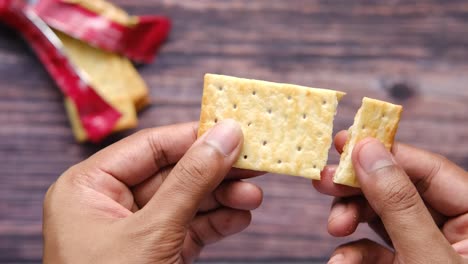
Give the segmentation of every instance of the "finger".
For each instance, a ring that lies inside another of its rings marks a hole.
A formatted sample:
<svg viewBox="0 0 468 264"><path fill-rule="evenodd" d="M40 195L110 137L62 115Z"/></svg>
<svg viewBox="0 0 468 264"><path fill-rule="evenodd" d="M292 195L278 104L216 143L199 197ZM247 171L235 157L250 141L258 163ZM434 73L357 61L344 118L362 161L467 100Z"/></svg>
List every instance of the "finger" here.
<svg viewBox="0 0 468 264"><path fill-rule="evenodd" d="M404 144L395 142L392 151L396 161L403 169L415 184L421 196L436 210L448 216L455 216L463 213L468 212L468 203L466 203L465 194L468 193L468 173L463 169L442 156L432 153ZM347 131L341 131L336 136L334 142L338 151L341 152L346 141L347 135ZM326 189L328 193L338 193L340 197L347 193L340 194L341 189L331 189ZM327 185L329 178L325 178L323 185Z"/></svg>
<svg viewBox="0 0 468 264"><path fill-rule="evenodd" d="M200 253L204 246L217 242L228 236L238 233L247 228L251 221L251 214L249 211L245 211L223 208L208 214L196 217L193 221L188 231L183 245L182 254L185 261L184 263L192 263Z"/></svg>
<svg viewBox="0 0 468 264"><path fill-rule="evenodd" d="M443 229L442 229L445 236L450 243L455 243L464 240L468 240L468 214L465 214L458 217L451 219L444 224Z"/></svg>
<svg viewBox="0 0 468 264"><path fill-rule="evenodd" d="M130 211L134 211L135 205L133 196L129 188L124 184L116 179L112 177L100 176L94 175L93 182L90 187L96 191L105 195L121 205Z"/></svg>
<svg viewBox="0 0 468 264"><path fill-rule="evenodd" d="M328 221L328 232L332 235L336 237L340 237L347 236L355 232L356 229L360 222L370 219L370 215L375 215L371 209L367 206L367 202L364 198L359 196L343 198L335 198L333 203Z"/></svg>
<svg viewBox="0 0 468 264"><path fill-rule="evenodd" d="M159 171L158 173L132 188L132 190L135 201L139 208L143 208L146 204L153 196L173 169L173 166L168 166ZM238 169L234 168L228 174L226 178L229 179L246 179L258 176L264 174L263 172L258 172L247 170ZM218 204L214 197L210 196L211 200L207 199L207 203L214 204L217 206L202 205L203 211L206 211L216 209ZM224 206L230 207L228 204ZM242 209L241 207L236 209ZM244 210L250 210L249 208Z"/></svg>
<svg viewBox="0 0 468 264"><path fill-rule="evenodd" d="M337 248L333 254L328 264L365 264L367 263L372 264L377 263L382 264L389 263L393 263L394 255L390 250L379 244L373 241L366 239L360 240L343 245Z"/></svg>
<svg viewBox="0 0 468 264"><path fill-rule="evenodd" d="M108 175L106 172L97 170L93 171L86 171L87 168L82 166L81 163L72 167L64 174L65 176L60 180L67 182L73 190L78 190L80 187L84 187L89 190L90 189L99 194L104 195L111 199L130 211L133 211L135 205L134 202L133 196L130 189L123 183L117 179Z"/></svg>
<svg viewBox="0 0 468 264"><path fill-rule="evenodd" d="M313 185L318 192L328 195L338 197L345 197L358 195L362 193L360 189L346 186L340 184L336 184L333 182L333 178L336 171L337 166L326 166L321 173L321 180L312 180Z"/></svg>
<svg viewBox="0 0 468 264"><path fill-rule="evenodd" d="M363 196L354 196L352 197L347 197L335 198L333 203L328 221L328 232L332 235L338 237L348 236L354 232L359 224L360 223L367 223L387 244L391 245L390 239L380 219L373 210ZM430 206L428 209L437 226L441 226L447 220L441 214L435 211ZM459 226L463 226L462 222Z"/></svg>
<svg viewBox="0 0 468 264"><path fill-rule="evenodd" d="M393 244L387 232L383 223L379 217L376 217L372 220L367 222L369 227L389 246L393 248Z"/></svg>
<svg viewBox="0 0 468 264"><path fill-rule="evenodd" d="M336 198L334 199L327 225L328 231L332 236L338 237L342 237L350 235L355 232L360 222L367 222L370 227L388 244L391 244L390 239L380 219L362 196L354 196L356 197Z"/></svg>
<svg viewBox="0 0 468 264"><path fill-rule="evenodd" d="M466 201L466 195L468 192L468 173L458 166L441 156L403 144L395 144L393 150L396 160L411 178L424 200L430 204L435 209L448 216L454 216L468 212L468 204Z"/></svg>
<svg viewBox="0 0 468 264"><path fill-rule="evenodd" d="M224 120L218 124L198 140L196 142L180 160L167 177L159 189L143 209L139 211L143 219L154 219L154 224L159 224L162 222L178 226L183 226L190 222L197 211L203 199L215 189L222 182L234 163L237 159L241 150L243 139L242 131L239 125L233 120Z"/></svg>
<svg viewBox="0 0 468 264"><path fill-rule="evenodd" d="M332 205L331 211L328 220L328 226L327 224L328 231L332 236L339 237L347 236L353 233L358 225L357 210L352 208L353 204L348 202L341 199L335 199Z"/></svg>
<svg viewBox="0 0 468 264"><path fill-rule="evenodd" d="M430 263L429 256L453 257L453 250L438 228L413 184L403 170L396 165L392 156L377 139L366 139L357 144L353 152L353 164L364 195L373 209L380 217L390 237L397 252L402 253L403 262L410 260L425 260Z"/></svg>
<svg viewBox="0 0 468 264"><path fill-rule="evenodd" d="M102 171L124 183L128 186L133 186L142 182L164 167L175 163L179 160L195 141L197 136L197 123L189 123L179 125L143 130L120 141L102 150L91 157L83 163L83 167L90 168L96 170Z"/></svg>
<svg viewBox="0 0 468 264"><path fill-rule="evenodd" d="M345 130L338 132L335 137L334 140L335 147L339 154L341 154L343 151L344 146L347 140L347 136L348 132Z"/></svg>
<svg viewBox="0 0 468 264"><path fill-rule="evenodd" d="M462 256L463 257L467 259L468 259L468 239L465 240L461 241L460 241L452 245L456 252Z"/></svg>
<svg viewBox="0 0 468 264"><path fill-rule="evenodd" d="M235 209L244 210L253 210L259 207L263 199L263 193L261 189L252 183L237 181L229 182L222 185L215 191L214 196L221 205Z"/></svg>
<svg viewBox="0 0 468 264"><path fill-rule="evenodd" d="M228 173L227 178L228 179L237 180L242 179L246 179L261 176L265 174L266 174L266 172L262 172L249 170L236 168L232 168L230 172Z"/></svg>
<svg viewBox="0 0 468 264"><path fill-rule="evenodd" d="M245 210L253 210L257 208L261 203L263 198L263 194L261 189L255 185L251 183L236 181L232 182L226 182L222 184L211 194L203 200L199 208L199 212L206 212L218 209L220 207L226 207L234 209Z"/></svg>
<svg viewBox="0 0 468 264"><path fill-rule="evenodd" d="M143 208L154 195L158 190L172 170L174 168L173 167L167 167L162 169L156 174L143 182L133 187L132 190L135 201L139 208Z"/></svg>
<svg viewBox="0 0 468 264"><path fill-rule="evenodd" d="M372 211L372 213L365 216L360 215L361 219L359 220L362 222L367 222L369 226L375 232L380 236L382 240L386 242L388 245L393 247L393 245L389 236L380 218ZM438 227L441 227L443 223L445 223L446 219L447 218L441 215L441 214L437 212L429 206L426 205L426 206L430 213L433 219ZM368 211L369 210L373 210L367 202L366 206Z"/></svg>

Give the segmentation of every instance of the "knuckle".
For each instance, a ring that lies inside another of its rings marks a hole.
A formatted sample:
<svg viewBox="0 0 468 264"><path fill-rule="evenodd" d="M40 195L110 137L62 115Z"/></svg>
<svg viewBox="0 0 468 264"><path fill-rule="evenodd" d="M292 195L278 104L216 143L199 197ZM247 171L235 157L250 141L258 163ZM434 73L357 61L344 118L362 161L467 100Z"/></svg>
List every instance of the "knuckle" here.
<svg viewBox="0 0 468 264"><path fill-rule="evenodd" d="M202 160L203 159L197 157L187 156L184 161L179 163L177 167L178 169L174 176L181 186L185 186L190 187L190 189L196 188L200 188L207 185L210 182L206 174L210 173L209 172L209 166L206 161Z"/></svg>
<svg viewBox="0 0 468 264"><path fill-rule="evenodd" d="M382 193L382 211L407 211L414 208L419 204L420 198L418 193L416 189L413 184L409 181L402 181L393 175L400 174L399 168L395 167L387 168L385 173L389 174Z"/></svg>
<svg viewBox="0 0 468 264"><path fill-rule="evenodd" d="M154 162L156 166L158 169L163 166L167 165L169 163L169 159L167 156L165 149L164 144L166 144L166 140L153 130L146 130L141 133L145 133L147 141L152 153Z"/></svg>
<svg viewBox="0 0 468 264"><path fill-rule="evenodd" d="M44 210L47 210L51 201L53 197L55 188L56 188L56 182L54 182L48 189L44 197L43 203L44 207Z"/></svg>
<svg viewBox="0 0 468 264"><path fill-rule="evenodd" d="M233 226L233 223L232 218L227 218L222 220L225 220L217 223L211 218L208 218L207 224L213 235L216 239L216 240L220 240L221 239L225 236L224 231L228 230L232 230Z"/></svg>
<svg viewBox="0 0 468 264"><path fill-rule="evenodd" d="M176 168L177 168L174 174L179 182L188 186L192 187L196 187L200 188L209 186L212 181L212 178L217 175L222 166L223 162L223 158L220 153L215 150L211 148L204 148L191 151L177 164Z"/></svg>
<svg viewBox="0 0 468 264"><path fill-rule="evenodd" d="M440 171L443 164L449 162L444 156L437 154L432 154L431 163L430 161L431 166L429 172L425 174L419 179L415 181L415 185L418 191L421 195L427 192L436 176Z"/></svg>
<svg viewBox="0 0 468 264"><path fill-rule="evenodd" d="M204 240L198 231L192 227L188 229L188 235L195 245L200 248L204 248L206 244L205 244Z"/></svg>

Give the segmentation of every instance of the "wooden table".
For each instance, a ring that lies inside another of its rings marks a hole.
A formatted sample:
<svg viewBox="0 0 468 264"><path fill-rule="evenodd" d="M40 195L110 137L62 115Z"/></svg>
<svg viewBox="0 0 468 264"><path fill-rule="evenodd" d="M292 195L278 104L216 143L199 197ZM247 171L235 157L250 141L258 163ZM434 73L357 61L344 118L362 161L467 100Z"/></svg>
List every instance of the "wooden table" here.
<svg viewBox="0 0 468 264"><path fill-rule="evenodd" d="M152 13L169 15L174 21L173 34L154 64L138 68L151 88L153 105L141 114L140 128L159 126L198 119L203 74L209 72L336 89L349 93L341 104L335 124L337 131L349 127L363 95L404 104L405 110L397 139L443 154L467 169L468 162L468 2L464 0L351 1L347 0L278 0L188 1L120 0L116 2L134 14ZM42 199L49 185L68 167L84 159L99 149L125 135L115 136L99 146L75 144L62 103L62 97L38 61L19 37L7 28L0 26L0 262L34 263L41 261L41 221ZM276 175L267 175L254 181L264 188L265 202L254 214L253 224L244 232L207 249L201 257L206 262L248 262L267 263L313 262L324 263L338 244L350 239L333 239L325 231L330 198L318 194L307 180ZM366 227L362 227L350 240L373 235ZM337 162L337 155L332 151L331 162Z"/></svg>

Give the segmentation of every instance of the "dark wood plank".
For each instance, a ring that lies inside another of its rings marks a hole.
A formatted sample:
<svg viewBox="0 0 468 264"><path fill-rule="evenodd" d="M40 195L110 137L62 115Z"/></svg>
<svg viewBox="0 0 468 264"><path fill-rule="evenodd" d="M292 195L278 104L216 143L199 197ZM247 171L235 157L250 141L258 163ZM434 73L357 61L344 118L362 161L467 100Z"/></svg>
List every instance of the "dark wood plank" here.
<svg viewBox="0 0 468 264"><path fill-rule="evenodd" d="M296 0L170 1L137 0L116 2L134 14L166 14L174 20L174 28L170 39L155 63L138 68L151 88L153 105L141 114L140 128L151 127L198 119L203 73L210 72L343 90L349 94L341 103L334 130L347 129L364 95L404 104L405 110L397 139L442 154L468 169L468 87L468 2L461 0L420 0L398 1ZM49 185L68 167L133 131L114 136L99 146L75 144L63 108L61 96L40 64L20 38L4 26L0 27L0 144L0 262L41 262L41 205L43 196ZM350 239L332 239L326 232L326 217L331 198L317 194L307 180L276 175L268 175L254 180L265 189L265 203L254 215L253 223L246 231L206 250L202 256L203 261L274 262L311 261L324 262L336 245ZM374 237L367 227L362 227L350 240L365 236ZM336 162L338 156L333 151L330 162Z"/></svg>

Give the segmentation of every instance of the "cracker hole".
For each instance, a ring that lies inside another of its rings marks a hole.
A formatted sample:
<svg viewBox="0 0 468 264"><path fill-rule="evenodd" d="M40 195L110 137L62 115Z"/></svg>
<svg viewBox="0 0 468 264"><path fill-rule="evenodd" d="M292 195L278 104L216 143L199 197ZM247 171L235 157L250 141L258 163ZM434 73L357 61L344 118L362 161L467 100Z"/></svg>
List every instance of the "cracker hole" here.
<svg viewBox="0 0 468 264"><path fill-rule="evenodd" d="M214 123L217 123L218 121L217 117L215 120L214 118Z"/></svg>
<svg viewBox="0 0 468 264"><path fill-rule="evenodd" d="M237 104L233 104L233 108L236 109L237 109Z"/></svg>
<svg viewBox="0 0 468 264"><path fill-rule="evenodd" d="M245 160L248 159L248 155L244 155L244 157L243 157Z"/></svg>
<svg viewBox="0 0 468 264"><path fill-rule="evenodd" d="M316 169L317 167L317 165L313 165L313 168Z"/></svg>
<svg viewBox="0 0 468 264"><path fill-rule="evenodd" d="M282 163L282 160L278 160L277 163L280 164Z"/></svg>
<svg viewBox="0 0 468 264"><path fill-rule="evenodd" d="M302 119L307 119L307 114L304 113L302 117L304 118Z"/></svg>
<svg viewBox="0 0 468 264"><path fill-rule="evenodd" d="M254 90L252 93L252 95L256 96L254 95L256 95L256 91Z"/></svg>
<svg viewBox="0 0 468 264"><path fill-rule="evenodd" d="M300 146L298 146L297 149L298 152L302 151L302 147Z"/></svg>
<svg viewBox="0 0 468 264"><path fill-rule="evenodd" d="M363 124L361 127L362 130L365 130L366 128L365 124L364 126Z"/></svg>
<svg viewBox="0 0 468 264"><path fill-rule="evenodd" d="M322 105L326 105L327 103L326 99L325 101L324 99L322 102Z"/></svg>
<svg viewBox="0 0 468 264"><path fill-rule="evenodd" d="M265 146L267 145L267 141L263 141L262 145L263 143L263 146Z"/></svg>
<svg viewBox="0 0 468 264"><path fill-rule="evenodd" d="M272 114L272 109L268 109L267 112L270 114Z"/></svg>
<svg viewBox="0 0 468 264"><path fill-rule="evenodd" d="M222 85L221 87L220 85L218 88L219 91L222 91L223 89Z"/></svg>
<svg viewBox="0 0 468 264"><path fill-rule="evenodd" d="M289 95L287 98L289 100L293 99L291 98L293 97Z"/></svg>
<svg viewBox="0 0 468 264"><path fill-rule="evenodd" d="M249 128L252 124L252 122L249 122L247 125Z"/></svg>

